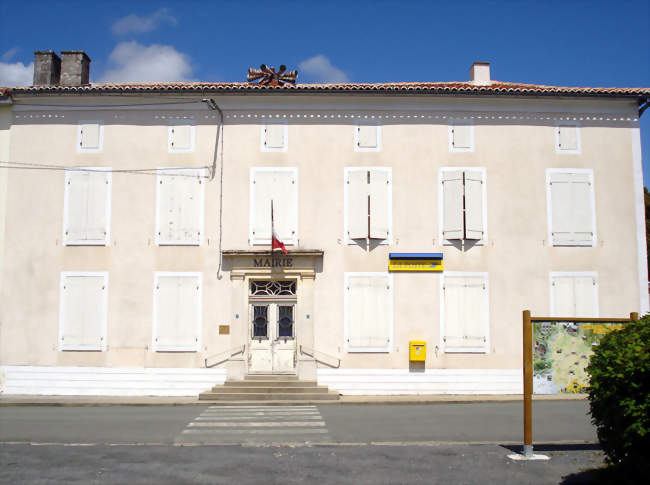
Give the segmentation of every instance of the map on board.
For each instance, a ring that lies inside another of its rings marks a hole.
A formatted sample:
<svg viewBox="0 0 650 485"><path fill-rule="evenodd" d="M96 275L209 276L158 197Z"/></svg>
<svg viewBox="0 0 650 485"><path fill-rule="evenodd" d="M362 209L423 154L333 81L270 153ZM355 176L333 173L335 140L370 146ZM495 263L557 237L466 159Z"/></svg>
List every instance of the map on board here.
<svg viewBox="0 0 650 485"><path fill-rule="evenodd" d="M588 386L588 375L585 369L593 352L593 347L598 345L601 337L608 332L623 328L622 324L583 324L559 322L534 322L533 327L533 394L584 393Z"/></svg>

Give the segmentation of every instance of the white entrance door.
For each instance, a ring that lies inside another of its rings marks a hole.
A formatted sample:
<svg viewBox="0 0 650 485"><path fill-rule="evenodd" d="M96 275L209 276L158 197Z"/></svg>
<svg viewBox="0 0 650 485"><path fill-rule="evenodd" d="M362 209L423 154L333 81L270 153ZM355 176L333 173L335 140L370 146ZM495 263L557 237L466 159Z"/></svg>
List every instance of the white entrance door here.
<svg viewBox="0 0 650 485"><path fill-rule="evenodd" d="M294 315L295 311L295 303L267 302L252 302L250 306L250 333L249 356L249 373L295 373L295 360L296 348Z"/></svg>

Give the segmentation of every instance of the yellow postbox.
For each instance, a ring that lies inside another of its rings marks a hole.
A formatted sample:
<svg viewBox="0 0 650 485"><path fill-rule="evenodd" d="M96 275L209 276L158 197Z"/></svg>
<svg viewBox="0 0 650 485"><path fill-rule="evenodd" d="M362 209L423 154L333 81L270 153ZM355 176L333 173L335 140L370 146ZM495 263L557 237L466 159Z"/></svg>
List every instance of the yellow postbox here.
<svg viewBox="0 0 650 485"><path fill-rule="evenodd" d="M409 341L409 361L426 361L426 342L422 341Z"/></svg>

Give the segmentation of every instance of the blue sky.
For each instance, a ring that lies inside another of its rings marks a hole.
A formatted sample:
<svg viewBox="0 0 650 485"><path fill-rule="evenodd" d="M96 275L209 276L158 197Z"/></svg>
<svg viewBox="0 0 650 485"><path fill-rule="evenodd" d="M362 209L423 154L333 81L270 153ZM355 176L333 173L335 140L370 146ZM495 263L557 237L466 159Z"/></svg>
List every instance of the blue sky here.
<svg viewBox="0 0 650 485"><path fill-rule="evenodd" d="M440 81L467 80L469 67L473 61L490 61L494 80L574 86L650 86L650 1L605 1L456 1L276 1L206 1L162 2L14 1L0 0L0 84L16 84L25 78L30 84L33 50L83 49L91 56L91 80L206 80L243 81L248 68L264 63L300 69L299 81ZM650 109L641 119L645 185L650 187Z"/></svg>

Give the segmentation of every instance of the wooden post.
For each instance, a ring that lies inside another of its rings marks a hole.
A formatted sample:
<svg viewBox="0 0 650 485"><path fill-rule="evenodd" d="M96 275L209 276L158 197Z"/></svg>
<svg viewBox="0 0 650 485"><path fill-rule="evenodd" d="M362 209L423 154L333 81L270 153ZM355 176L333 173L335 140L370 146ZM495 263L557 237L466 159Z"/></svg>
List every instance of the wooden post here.
<svg viewBox="0 0 650 485"><path fill-rule="evenodd" d="M531 314L529 310L523 310L523 383L524 417L524 441L523 452L524 456L530 458L533 454L532 429L532 404L533 382L533 345L533 331L532 327Z"/></svg>
<svg viewBox="0 0 650 485"><path fill-rule="evenodd" d="M633 321L637 321L639 320L639 316L637 312L631 312L630 315L630 320Z"/></svg>

